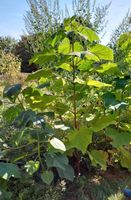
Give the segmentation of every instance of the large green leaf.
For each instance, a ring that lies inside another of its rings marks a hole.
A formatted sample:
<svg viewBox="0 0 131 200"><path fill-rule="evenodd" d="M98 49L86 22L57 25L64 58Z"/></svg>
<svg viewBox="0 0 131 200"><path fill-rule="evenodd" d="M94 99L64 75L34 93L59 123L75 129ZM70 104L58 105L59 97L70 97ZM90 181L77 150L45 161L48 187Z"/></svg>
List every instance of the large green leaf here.
<svg viewBox="0 0 131 200"><path fill-rule="evenodd" d="M41 177L42 181L48 185L50 185L52 182L54 178L54 175L52 171L44 171L41 175Z"/></svg>
<svg viewBox="0 0 131 200"><path fill-rule="evenodd" d="M40 96L34 96L33 101L32 99L32 103L36 103L49 104L51 102L55 101L56 99L56 97L55 96L47 95L42 95L44 96L38 95Z"/></svg>
<svg viewBox="0 0 131 200"><path fill-rule="evenodd" d="M11 122L12 121L20 114L21 110L20 106L18 105L16 106L12 106L8 108L8 109L3 112L3 116L4 120L8 121L6 122Z"/></svg>
<svg viewBox="0 0 131 200"><path fill-rule="evenodd" d="M18 169L17 165L10 163L6 163L0 162L0 175L3 179L8 180L12 177L19 178L21 177L21 174L19 168Z"/></svg>
<svg viewBox="0 0 131 200"><path fill-rule="evenodd" d="M44 95L42 96L35 96L30 100L32 101L28 103L30 103L30 107L35 110L43 110L50 106L56 99L56 97L54 96L48 95Z"/></svg>
<svg viewBox="0 0 131 200"><path fill-rule="evenodd" d="M110 92L108 92L104 93L104 95L102 97L104 101L105 106L108 107L111 105L116 105L117 103L116 99L115 94Z"/></svg>
<svg viewBox="0 0 131 200"><path fill-rule="evenodd" d="M112 85L104 83L99 81L93 80L92 81L91 79L87 81L87 85L92 86L99 88L107 87L111 87Z"/></svg>
<svg viewBox="0 0 131 200"><path fill-rule="evenodd" d="M79 26L78 29L77 28L79 34L83 37L91 42L96 41L100 40L99 39L98 35L92 30L89 28L83 26Z"/></svg>
<svg viewBox="0 0 131 200"><path fill-rule="evenodd" d="M52 153L48 153L47 155L46 153L46 163L49 168L52 167L57 167L63 170L65 170L66 166L67 166L69 161L68 160L67 156L64 155L59 153L59 154Z"/></svg>
<svg viewBox="0 0 131 200"><path fill-rule="evenodd" d="M82 71L87 71L92 68L93 64L93 62L88 60L82 60L78 65L78 69Z"/></svg>
<svg viewBox="0 0 131 200"><path fill-rule="evenodd" d="M64 30L60 30L56 32L58 33L55 34L53 41L52 39L52 46L55 47L55 45L59 44L62 39L65 39L63 38L67 35L62 31Z"/></svg>
<svg viewBox="0 0 131 200"><path fill-rule="evenodd" d="M79 42L75 42L74 45L74 51L79 51L77 52L83 51L84 51L84 49L83 47Z"/></svg>
<svg viewBox="0 0 131 200"><path fill-rule="evenodd" d="M102 130L106 128L107 127L112 124L116 124L116 116L114 115L105 115L98 117L97 115L97 119L96 117L92 122L92 127L93 131L97 132Z"/></svg>
<svg viewBox="0 0 131 200"><path fill-rule="evenodd" d="M28 76L26 80L26 81L37 80L38 80L42 77L48 78L52 75L52 71L50 69L44 70L46 69L42 69L40 70L39 70L29 75Z"/></svg>
<svg viewBox="0 0 131 200"><path fill-rule="evenodd" d="M120 159L121 166L130 170L131 170L131 153L124 149L125 148L120 148L121 154L121 161Z"/></svg>
<svg viewBox="0 0 131 200"><path fill-rule="evenodd" d="M11 100L15 100L19 94L21 90L21 84L14 84L16 85L9 86L5 88L3 92L3 96Z"/></svg>
<svg viewBox="0 0 131 200"><path fill-rule="evenodd" d="M106 171L107 166L106 161L107 163L108 155L106 152L99 150L100 151L96 150L93 150L93 152L92 150L90 154L88 151L89 155L89 156L91 160L93 166L97 166L98 163L104 171L105 169Z"/></svg>
<svg viewBox="0 0 131 200"><path fill-rule="evenodd" d="M64 38L58 48L58 52L64 54L68 54L70 51L70 40L68 38Z"/></svg>
<svg viewBox="0 0 131 200"><path fill-rule="evenodd" d="M131 143L131 133L129 132L119 132L118 130L110 128L108 128L105 133L107 133L105 134L113 140L112 142L111 142L114 147L118 148L123 146L128 145Z"/></svg>
<svg viewBox="0 0 131 200"><path fill-rule="evenodd" d="M42 53L38 53L34 55L34 57L30 60L30 64L35 63L40 65L41 66L42 66L51 61L54 61L56 58L56 54L54 50L52 49L48 50L46 50Z"/></svg>
<svg viewBox="0 0 131 200"><path fill-rule="evenodd" d="M56 102L53 108L54 108L54 111L59 114L62 115L68 111L69 110L69 106L68 105L61 102Z"/></svg>
<svg viewBox="0 0 131 200"><path fill-rule="evenodd" d="M70 181L73 181L75 176L74 171L74 169L70 166L72 165L67 165L64 170L63 170L59 168L57 168L58 173L61 178L64 178Z"/></svg>
<svg viewBox="0 0 131 200"><path fill-rule="evenodd" d="M71 68L70 64L66 63L64 63L56 67L59 68L60 68L70 72L72 71L72 66Z"/></svg>
<svg viewBox="0 0 131 200"><path fill-rule="evenodd" d="M62 151L66 151L66 148L63 142L55 137L53 137L50 141L50 143L54 148Z"/></svg>
<svg viewBox="0 0 131 200"><path fill-rule="evenodd" d="M90 52L94 54L100 59L104 60L108 60L112 61L113 59L113 50L108 47L104 46L100 44L96 44L96 45L90 48Z"/></svg>
<svg viewBox="0 0 131 200"><path fill-rule="evenodd" d="M83 154L85 154L88 146L92 141L92 132L89 128L85 127L81 127L79 130L75 130L70 132L67 137L69 142L68 145L69 150L71 148L76 148L81 151L82 151Z"/></svg>
<svg viewBox="0 0 131 200"><path fill-rule="evenodd" d="M24 128L31 123L32 124L35 120L36 122L36 116L35 112L32 111L32 110L29 110L21 112L17 118L16 118L14 123L17 128Z"/></svg>
<svg viewBox="0 0 131 200"><path fill-rule="evenodd" d="M110 63L102 64L96 71L100 73L105 73L108 72L106 73L115 72L117 69L117 65L118 64L114 63L108 62Z"/></svg>

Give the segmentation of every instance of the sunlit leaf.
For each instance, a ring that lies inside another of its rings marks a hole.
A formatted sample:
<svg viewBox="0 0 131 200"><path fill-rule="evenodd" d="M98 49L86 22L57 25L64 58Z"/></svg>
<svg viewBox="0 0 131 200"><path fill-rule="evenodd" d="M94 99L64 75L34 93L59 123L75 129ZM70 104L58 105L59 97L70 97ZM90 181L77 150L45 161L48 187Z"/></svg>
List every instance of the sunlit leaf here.
<svg viewBox="0 0 131 200"><path fill-rule="evenodd" d="M110 63L103 64L96 70L97 72L102 73L109 72L107 73L115 71L117 68L117 64L115 63L108 62Z"/></svg>
<svg viewBox="0 0 131 200"><path fill-rule="evenodd" d="M90 52L91 52L96 55L99 59L106 60L108 60L112 61L113 59L113 50L108 47L104 46L100 44L96 44L96 45L90 48Z"/></svg>
<svg viewBox="0 0 131 200"><path fill-rule="evenodd" d="M79 130L75 130L69 133L67 137L69 142L68 144L68 148L76 148L81 151L82 151L83 154L85 154L88 146L92 141L92 132L89 128L85 127L81 127Z"/></svg>
<svg viewBox="0 0 131 200"><path fill-rule="evenodd" d="M77 52L83 51L84 51L84 49L83 47L79 42L75 42L74 45L74 51L79 51Z"/></svg>
<svg viewBox="0 0 131 200"><path fill-rule="evenodd" d="M43 51L45 52L35 54L33 58L31 58L30 63L30 64L34 63L39 65L42 66L51 61L54 61L56 58L56 54L54 50L52 49L48 50Z"/></svg>
<svg viewBox="0 0 131 200"><path fill-rule="evenodd" d="M25 163L27 164L25 166L26 170L29 174L29 175L33 175L39 168L39 161L35 161L31 160Z"/></svg>
<svg viewBox="0 0 131 200"><path fill-rule="evenodd" d="M66 148L63 142L60 140L54 137L54 139L53 137L50 141L50 144L56 149L63 150L61 151L66 151Z"/></svg>
<svg viewBox="0 0 131 200"><path fill-rule="evenodd" d="M58 52L64 54L68 54L70 51L70 42L68 38L64 38L62 42L61 43L58 48Z"/></svg>
<svg viewBox="0 0 131 200"><path fill-rule="evenodd" d="M71 72L72 70L72 66L71 68L70 64L66 63L64 63L56 67L58 68L65 69L67 71Z"/></svg>
<svg viewBox="0 0 131 200"><path fill-rule="evenodd" d="M112 85L104 83L99 81L93 80L88 80L87 83L87 85L92 86L99 88L106 87L111 87Z"/></svg>
<svg viewBox="0 0 131 200"><path fill-rule="evenodd" d="M84 38L90 41L91 42L100 40L99 39L99 38L97 34L92 30L89 28L83 26L79 26L77 30L78 30L78 32L81 36L86 37Z"/></svg>
<svg viewBox="0 0 131 200"><path fill-rule="evenodd" d="M48 77L49 78L52 74L51 70L50 69L46 70L42 69L43 70L39 70L29 75L28 76L26 80L27 81L36 80L38 80L42 77L46 77L44 78Z"/></svg>

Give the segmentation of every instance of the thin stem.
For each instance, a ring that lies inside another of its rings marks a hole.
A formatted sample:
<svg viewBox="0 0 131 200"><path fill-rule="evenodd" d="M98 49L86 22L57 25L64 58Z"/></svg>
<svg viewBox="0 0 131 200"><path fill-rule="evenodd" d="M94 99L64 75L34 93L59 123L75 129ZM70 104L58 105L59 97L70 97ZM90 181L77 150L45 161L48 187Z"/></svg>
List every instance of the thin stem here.
<svg viewBox="0 0 131 200"><path fill-rule="evenodd" d="M77 117L76 114L77 116L76 102L76 85L75 81L76 77L76 67L74 61L74 57L72 57L72 61L73 73L73 107L74 121L74 126L77 130ZM72 49L72 52L74 52L74 42L73 40L71 45Z"/></svg>
<svg viewBox="0 0 131 200"><path fill-rule="evenodd" d="M38 157L41 164L42 168L44 168L41 157L41 148L40 144L39 135L37 134L38 142L37 143L38 147L37 145L38 151Z"/></svg>
<svg viewBox="0 0 131 200"><path fill-rule="evenodd" d="M23 104L23 103L19 97L19 95L17 98L24 111L26 110Z"/></svg>

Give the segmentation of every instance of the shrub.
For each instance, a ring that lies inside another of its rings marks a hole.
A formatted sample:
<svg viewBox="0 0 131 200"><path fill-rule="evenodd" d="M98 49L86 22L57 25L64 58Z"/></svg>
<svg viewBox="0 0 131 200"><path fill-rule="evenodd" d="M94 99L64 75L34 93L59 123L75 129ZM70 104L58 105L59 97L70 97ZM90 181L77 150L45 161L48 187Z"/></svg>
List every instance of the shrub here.
<svg viewBox="0 0 131 200"><path fill-rule="evenodd" d="M20 64L21 64L19 59L14 55L11 53L5 53L5 52L1 50L0 53L0 74L10 74L15 73L20 71Z"/></svg>

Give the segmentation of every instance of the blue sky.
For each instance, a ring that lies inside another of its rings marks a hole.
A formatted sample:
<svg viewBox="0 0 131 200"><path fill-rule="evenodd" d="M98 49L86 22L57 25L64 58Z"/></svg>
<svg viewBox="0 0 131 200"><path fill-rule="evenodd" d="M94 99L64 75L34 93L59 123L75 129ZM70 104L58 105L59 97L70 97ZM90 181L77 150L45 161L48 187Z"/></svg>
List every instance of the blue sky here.
<svg viewBox="0 0 131 200"><path fill-rule="evenodd" d="M18 38L24 33L24 29L25 30L23 17L28 9L28 5L26 1L27 0L0 0L0 36L2 36L9 35L13 37ZM125 15L128 9L131 8L131 0L112 0L112 3L110 8L108 17L107 18L109 21L107 28L107 33L104 38L102 42L107 43L109 40L110 36L112 32L115 28L121 21L122 19ZM71 5L72 0L60 0L62 6L66 3L69 7L70 9ZM95 0L99 3L97 4L102 4L102 5L109 2L111 0Z"/></svg>

